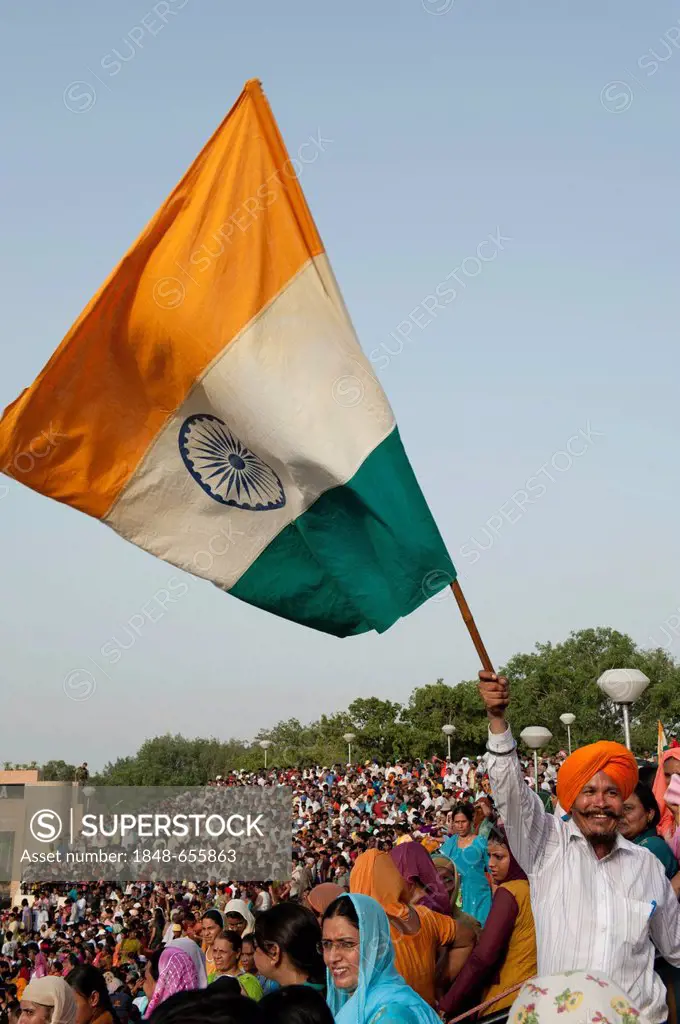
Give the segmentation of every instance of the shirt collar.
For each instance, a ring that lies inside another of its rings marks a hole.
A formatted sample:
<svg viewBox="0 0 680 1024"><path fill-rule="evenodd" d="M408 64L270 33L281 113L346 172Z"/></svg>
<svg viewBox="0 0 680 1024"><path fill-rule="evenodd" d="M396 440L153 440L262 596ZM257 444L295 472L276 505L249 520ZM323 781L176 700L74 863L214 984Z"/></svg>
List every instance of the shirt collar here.
<svg viewBox="0 0 680 1024"><path fill-rule="evenodd" d="M610 854L606 857L601 859L606 859L619 852L628 853L635 850L635 845L627 840L617 832L614 845ZM587 843L586 838L570 816L566 823L568 833L569 841L578 840Z"/></svg>

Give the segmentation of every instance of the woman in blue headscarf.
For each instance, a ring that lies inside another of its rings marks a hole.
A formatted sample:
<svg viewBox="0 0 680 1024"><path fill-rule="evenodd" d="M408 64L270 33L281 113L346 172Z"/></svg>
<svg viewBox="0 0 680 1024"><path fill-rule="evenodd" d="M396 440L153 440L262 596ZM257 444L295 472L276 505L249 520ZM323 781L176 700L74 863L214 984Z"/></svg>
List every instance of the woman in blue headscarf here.
<svg viewBox="0 0 680 1024"><path fill-rule="evenodd" d="M321 946L327 970L327 1000L337 1024L440 1024L438 1015L404 980L394 967L394 952L387 915L379 903L369 896L358 894L344 894L334 901L324 914Z"/></svg>

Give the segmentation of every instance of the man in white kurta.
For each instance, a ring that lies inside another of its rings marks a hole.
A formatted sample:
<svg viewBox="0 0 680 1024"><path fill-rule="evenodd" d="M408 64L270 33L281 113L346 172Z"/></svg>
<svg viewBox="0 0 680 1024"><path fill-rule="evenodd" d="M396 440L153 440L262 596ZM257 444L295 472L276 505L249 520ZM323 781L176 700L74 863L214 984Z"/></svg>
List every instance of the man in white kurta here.
<svg viewBox="0 0 680 1024"><path fill-rule="evenodd" d="M508 681L491 673L480 673L480 690L489 718L489 774L493 795L515 857L529 877L536 932L539 976L571 970L596 970L608 976L627 993L631 1001L652 1024L661 1024L668 1018L664 986L654 969L655 947L670 964L680 967L680 913L678 902L660 861L650 852L624 839L617 830L624 802L637 782L637 767L631 753L619 744L598 743L575 752L565 763L558 776L558 797L564 810L572 813L568 820L545 812L542 802L525 781L516 750L516 744L504 715L509 701Z"/></svg>

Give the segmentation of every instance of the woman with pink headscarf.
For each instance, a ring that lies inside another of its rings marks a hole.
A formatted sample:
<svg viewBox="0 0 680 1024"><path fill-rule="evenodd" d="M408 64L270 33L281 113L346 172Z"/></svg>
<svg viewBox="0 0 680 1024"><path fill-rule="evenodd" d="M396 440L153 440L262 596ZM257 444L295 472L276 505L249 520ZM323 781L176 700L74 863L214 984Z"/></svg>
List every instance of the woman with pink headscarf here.
<svg viewBox="0 0 680 1024"><path fill-rule="evenodd" d="M38 980L48 976L49 972L49 964L46 954L50 949L50 944L43 941L40 945L39 951L35 958L34 969L31 980Z"/></svg>
<svg viewBox="0 0 680 1024"><path fill-rule="evenodd" d="M159 1005L171 996L179 992L190 991L207 987L207 979L204 955L197 944L192 939L182 938L172 941L163 951L159 960L158 979L144 1017L148 1019Z"/></svg>
<svg viewBox="0 0 680 1024"><path fill-rule="evenodd" d="M680 775L680 747L672 747L661 753L654 783L652 788L661 812L661 820L657 828L658 832L667 842L677 859L680 859L680 806L666 803L665 795L670 782L673 775Z"/></svg>

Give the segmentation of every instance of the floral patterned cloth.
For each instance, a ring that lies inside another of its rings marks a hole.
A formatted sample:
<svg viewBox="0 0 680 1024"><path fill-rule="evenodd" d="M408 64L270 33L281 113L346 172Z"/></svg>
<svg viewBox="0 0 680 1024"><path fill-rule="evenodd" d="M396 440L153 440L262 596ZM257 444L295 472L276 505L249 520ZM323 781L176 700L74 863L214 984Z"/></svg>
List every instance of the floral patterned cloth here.
<svg viewBox="0 0 680 1024"><path fill-rule="evenodd" d="M568 971L560 974L535 978L524 984L510 1010L508 1024L649 1024L648 1020L633 1006L620 988L603 975L596 972Z"/></svg>

